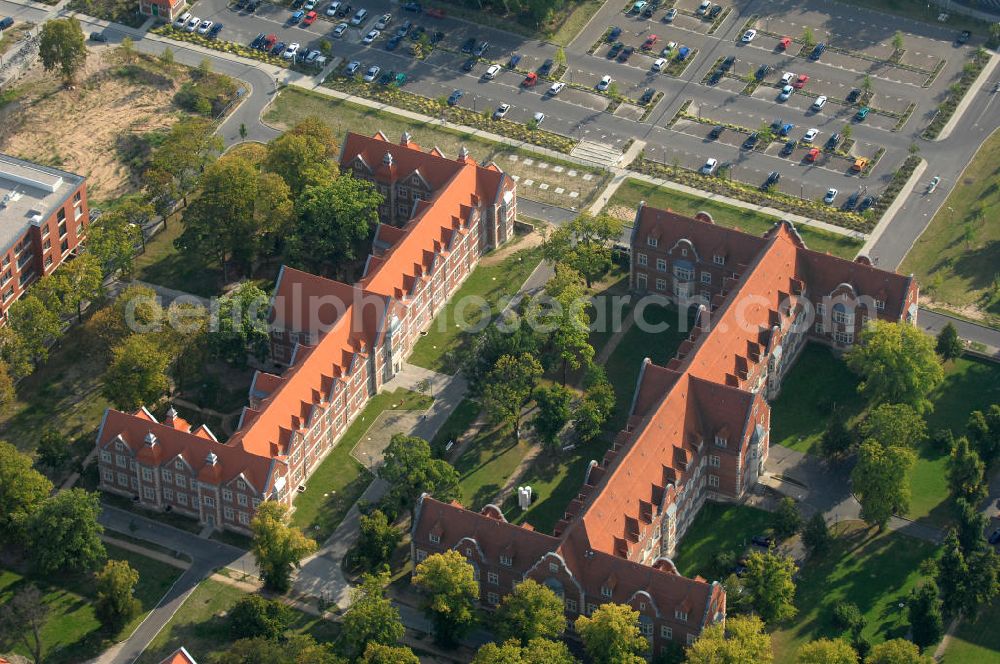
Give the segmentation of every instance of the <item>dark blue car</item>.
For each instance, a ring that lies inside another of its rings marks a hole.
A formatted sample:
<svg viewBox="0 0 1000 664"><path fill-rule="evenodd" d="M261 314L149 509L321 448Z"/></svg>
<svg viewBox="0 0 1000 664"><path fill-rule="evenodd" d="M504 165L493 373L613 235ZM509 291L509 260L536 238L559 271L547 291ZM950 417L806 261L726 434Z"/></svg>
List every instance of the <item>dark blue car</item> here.
<svg viewBox="0 0 1000 664"><path fill-rule="evenodd" d="M283 42L279 41L274 45L270 51L272 55L280 55L285 49L287 45Z"/></svg>
<svg viewBox="0 0 1000 664"><path fill-rule="evenodd" d="M826 45L823 43L818 43L814 48L809 57L812 60L819 60L826 48Z"/></svg>
<svg viewBox="0 0 1000 664"><path fill-rule="evenodd" d="M296 11L290 16L289 21L290 24L297 24L305 17L305 12L301 10Z"/></svg>
<svg viewBox="0 0 1000 664"><path fill-rule="evenodd" d="M386 49L391 51L395 50L398 46L402 39L402 36L398 35L395 35L386 42Z"/></svg>
<svg viewBox="0 0 1000 664"><path fill-rule="evenodd" d="M464 94L464 91L460 89L455 89L452 94L448 97L447 102L449 106L453 106L457 104L460 99Z"/></svg>
<svg viewBox="0 0 1000 664"><path fill-rule="evenodd" d="M214 38L218 36L222 29L223 29L224 25L220 23L216 23L209 29L208 35L210 38Z"/></svg>
<svg viewBox="0 0 1000 664"><path fill-rule="evenodd" d="M607 42L611 43L615 42L622 33L622 29L614 25L610 30L607 38Z"/></svg>
<svg viewBox="0 0 1000 664"><path fill-rule="evenodd" d="M508 69L515 69L519 62L520 62L522 58L521 54L513 53L510 58L508 64Z"/></svg>

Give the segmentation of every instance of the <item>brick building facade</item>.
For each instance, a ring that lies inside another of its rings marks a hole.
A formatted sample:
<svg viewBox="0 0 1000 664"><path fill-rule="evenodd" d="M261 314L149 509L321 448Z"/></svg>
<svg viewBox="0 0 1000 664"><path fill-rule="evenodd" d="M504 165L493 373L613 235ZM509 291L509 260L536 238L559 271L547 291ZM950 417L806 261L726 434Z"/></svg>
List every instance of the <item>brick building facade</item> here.
<svg viewBox="0 0 1000 664"><path fill-rule="evenodd" d="M706 626L725 619L725 590L716 583L680 576L671 560L681 538L706 499L736 502L758 481L768 454L770 419L769 399L777 395L781 380L808 338L843 348L852 343L866 316L915 323L917 287L913 279L876 269L865 258L853 262L808 250L791 224L779 223L761 238L716 226L706 214L693 219L639 205L631 238L631 285L638 294L658 293L680 308L680 321L693 320L690 335L664 367L644 360L626 424L602 459L591 462L577 494L550 536L508 523L498 507L490 505L477 513L423 496L411 534L414 561L451 548L461 551L475 567L484 606L494 606L518 581L533 577L562 596L569 620L606 602L627 603L640 613L640 627L656 655L671 643L690 644Z"/></svg>
<svg viewBox="0 0 1000 664"><path fill-rule="evenodd" d="M388 200L409 200L409 216L401 215L401 204L384 207L362 280L353 286L289 268L282 268L271 304L271 350L274 363L288 367L280 374L257 371L236 433L222 444L205 425L195 428L171 410L162 422L144 409L130 415L108 409L97 436L101 489L131 497L149 509L177 511L211 526L246 532L255 507L263 500L278 500L291 505L294 495L368 401L399 369L419 336L477 264L483 254L511 237L516 210L516 184L493 164L479 166L466 152L451 160L436 149L422 151L406 134L397 145L380 133L373 137L348 134L339 160L342 170L375 182Z"/></svg>
<svg viewBox="0 0 1000 664"><path fill-rule="evenodd" d="M6 321L7 311L32 283L56 270L63 262L72 257L79 244L84 240L89 220L86 179L82 176L0 154L0 322Z"/></svg>

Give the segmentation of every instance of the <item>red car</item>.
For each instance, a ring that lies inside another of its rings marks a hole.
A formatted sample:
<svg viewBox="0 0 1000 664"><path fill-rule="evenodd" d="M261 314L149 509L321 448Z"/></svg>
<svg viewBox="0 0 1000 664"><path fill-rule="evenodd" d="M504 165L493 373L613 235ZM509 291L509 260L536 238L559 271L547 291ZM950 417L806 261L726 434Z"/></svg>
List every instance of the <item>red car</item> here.
<svg viewBox="0 0 1000 664"><path fill-rule="evenodd" d="M536 85L538 77L537 73L533 72L529 72L525 78L522 82L522 86L527 87L533 87Z"/></svg>
<svg viewBox="0 0 1000 664"><path fill-rule="evenodd" d="M277 35L272 33L272 34L267 35L264 44L266 48L264 49L269 51L276 44L278 39Z"/></svg>
<svg viewBox="0 0 1000 664"><path fill-rule="evenodd" d="M805 157L806 161L811 162L815 162L820 154L820 148L811 148Z"/></svg>
<svg viewBox="0 0 1000 664"><path fill-rule="evenodd" d="M304 18L302 22L302 26L308 26L312 24L318 18L317 12L313 11L309 11Z"/></svg>
<svg viewBox="0 0 1000 664"><path fill-rule="evenodd" d="M778 47L779 50L784 51L791 45L792 40L788 37L782 37L779 42Z"/></svg>
<svg viewBox="0 0 1000 664"><path fill-rule="evenodd" d="M641 48L644 50L650 50L658 40L658 36L654 34L655 35L650 35L642 45Z"/></svg>
<svg viewBox="0 0 1000 664"><path fill-rule="evenodd" d="M792 84L795 89L802 89L806 84L809 80L809 75L799 75L796 79Z"/></svg>
<svg viewBox="0 0 1000 664"><path fill-rule="evenodd" d="M439 19L444 18L445 14L444 10L437 8L430 8L425 11L428 16Z"/></svg>

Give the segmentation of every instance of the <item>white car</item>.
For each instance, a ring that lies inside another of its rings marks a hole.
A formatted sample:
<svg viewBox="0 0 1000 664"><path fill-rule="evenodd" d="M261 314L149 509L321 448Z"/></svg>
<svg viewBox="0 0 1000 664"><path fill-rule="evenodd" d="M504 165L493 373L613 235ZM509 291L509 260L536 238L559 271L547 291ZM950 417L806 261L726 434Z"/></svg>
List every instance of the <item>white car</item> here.
<svg viewBox="0 0 1000 664"><path fill-rule="evenodd" d="M317 0L306 0L302 8L306 12L314 10L317 4Z"/></svg>
<svg viewBox="0 0 1000 664"><path fill-rule="evenodd" d="M189 32L194 32L201 23L201 19L197 17L192 16L188 21L185 29Z"/></svg>
<svg viewBox="0 0 1000 664"><path fill-rule="evenodd" d="M211 28L214 22L210 20L203 20L197 29L197 32L201 34L207 34Z"/></svg>
<svg viewBox="0 0 1000 664"><path fill-rule="evenodd" d="M559 94L564 88L566 84L563 82L557 82L552 84L552 85L546 93L550 96L555 96Z"/></svg>
<svg viewBox="0 0 1000 664"><path fill-rule="evenodd" d="M830 188L826 193L823 200L825 204L832 204L839 192L836 188Z"/></svg>
<svg viewBox="0 0 1000 664"><path fill-rule="evenodd" d="M483 78L487 80L491 80L495 79L497 75L501 70L501 66L497 64L493 64L483 73Z"/></svg>
<svg viewBox="0 0 1000 664"><path fill-rule="evenodd" d="M335 38L341 38L344 34L349 28L349 26L346 22L342 22L335 27L332 33Z"/></svg>
<svg viewBox="0 0 1000 664"><path fill-rule="evenodd" d="M362 39L362 43L368 45L372 43L376 39L381 35L380 31L373 29L366 34Z"/></svg>
<svg viewBox="0 0 1000 664"><path fill-rule="evenodd" d="M360 26L365 20L369 12L363 8L358 10L352 18L350 24L354 26Z"/></svg>
<svg viewBox="0 0 1000 664"><path fill-rule="evenodd" d="M349 62L345 69L345 74L348 76L352 76L356 74L361 67L361 63L355 60L350 62Z"/></svg>
<svg viewBox="0 0 1000 664"><path fill-rule="evenodd" d="M392 18L390 14L383 14L376 23L374 27L379 30L383 30L387 27L390 22Z"/></svg>
<svg viewBox="0 0 1000 664"><path fill-rule="evenodd" d="M341 4L338 0L330 4L325 11L326 16L330 17L334 17Z"/></svg>
<svg viewBox="0 0 1000 664"><path fill-rule="evenodd" d="M281 56L285 59L293 60L298 53L300 46L300 44L296 42L292 42L286 49Z"/></svg>
<svg viewBox="0 0 1000 664"><path fill-rule="evenodd" d="M709 9L711 5L711 0L702 0L697 10L697 14L705 14Z"/></svg>
<svg viewBox="0 0 1000 664"><path fill-rule="evenodd" d="M744 43L749 43L753 41L757 33L755 29L749 29L742 35L741 40Z"/></svg>
<svg viewBox="0 0 1000 664"><path fill-rule="evenodd" d="M787 101L794 92L794 88L790 85L784 85L781 89L781 91L778 97L779 101Z"/></svg>
<svg viewBox="0 0 1000 664"><path fill-rule="evenodd" d="M709 158L701 168L700 172L705 175L711 175L714 171L718 164L718 160L715 158Z"/></svg>
<svg viewBox="0 0 1000 664"><path fill-rule="evenodd" d="M607 91L612 81L612 77L606 75L597 83L596 88L599 91Z"/></svg>
<svg viewBox="0 0 1000 664"><path fill-rule="evenodd" d="M796 76L793 72L785 72L781 78L781 85L788 85L792 83Z"/></svg>
<svg viewBox="0 0 1000 664"><path fill-rule="evenodd" d="M934 176L930 181L927 187L926 192L928 194L933 193L940 182L941 178L938 176Z"/></svg>
<svg viewBox="0 0 1000 664"><path fill-rule="evenodd" d="M362 79L366 82L373 82L378 76L380 72L380 67L377 65L372 65L367 71Z"/></svg>
<svg viewBox="0 0 1000 664"><path fill-rule="evenodd" d="M494 112L493 117L495 119L500 119L506 116L510 109L512 105L505 103L501 103Z"/></svg>
<svg viewBox="0 0 1000 664"><path fill-rule="evenodd" d="M191 12L185 12L174 21L175 28L184 28L191 17Z"/></svg>
<svg viewBox="0 0 1000 664"><path fill-rule="evenodd" d="M819 133L818 129L810 128L806 132L801 140L805 143L812 143Z"/></svg>
<svg viewBox="0 0 1000 664"><path fill-rule="evenodd" d="M652 66L652 70L657 72L661 72L666 67L667 61L666 59L661 57L655 60Z"/></svg>
<svg viewBox="0 0 1000 664"><path fill-rule="evenodd" d="M545 117L546 117L544 113L540 112L536 112L533 116L533 120L535 121L536 125L540 125L544 121Z"/></svg>
<svg viewBox="0 0 1000 664"><path fill-rule="evenodd" d="M812 105L813 110L818 110L823 108L827 101L827 97L825 95L821 95L817 97Z"/></svg>

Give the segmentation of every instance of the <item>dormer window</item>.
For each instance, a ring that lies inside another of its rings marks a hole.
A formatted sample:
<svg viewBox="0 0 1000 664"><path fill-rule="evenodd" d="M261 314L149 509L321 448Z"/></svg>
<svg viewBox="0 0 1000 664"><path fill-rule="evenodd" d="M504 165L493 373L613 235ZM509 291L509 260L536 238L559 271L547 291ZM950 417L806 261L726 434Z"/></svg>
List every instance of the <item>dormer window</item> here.
<svg viewBox="0 0 1000 664"><path fill-rule="evenodd" d="M508 567L512 566L512 558L511 556L500 554L500 564Z"/></svg>
<svg viewBox="0 0 1000 664"><path fill-rule="evenodd" d="M185 464L179 459L175 461L175 468L179 470L184 470L185 466Z"/></svg>
<svg viewBox="0 0 1000 664"><path fill-rule="evenodd" d="M558 564L554 563L549 563L549 569L551 573L556 573L560 570Z"/></svg>
<svg viewBox="0 0 1000 664"><path fill-rule="evenodd" d="M688 254L688 250L685 248L681 248L681 256L686 257Z"/></svg>
<svg viewBox="0 0 1000 664"><path fill-rule="evenodd" d="M431 533L429 536L429 539L431 543L435 543L436 544L440 543L440 535Z"/></svg>
<svg viewBox="0 0 1000 664"><path fill-rule="evenodd" d="M876 310L881 311L885 309L885 302L886 301L877 299L875 300Z"/></svg>
<svg viewBox="0 0 1000 664"><path fill-rule="evenodd" d="M727 447L727 439L722 436L717 434L714 439L716 446L724 448Z"/></svg>
<svg viewBox="0 0 1000 664"><path fill-rule="evenodd" d="M647 238L647 244L652 247L657 247L658 245L658 239L651 236Z"/></svg>
<svg viewBox="0 0 1000 664"><path fill-rule="evenodd" d="M678 609L675 612L675 619L679 621L687 621L688 617L687 612L682 611Z"/></svg>
<svg viewBox="0 0 1000 664"><path fill-rule="evenodd" d="M725 256L723 255L722 255L717 254L713 255L713 260L714 264L719 265L721 265L720 266L725 264Z"/></svg>
<svg viewBox="0 0 1000 664"><path fill-rule="evenodd" d="M602 586L601 589L601 595L606 598L611 598L612 596L612 589L606 586Z"/></svg>

